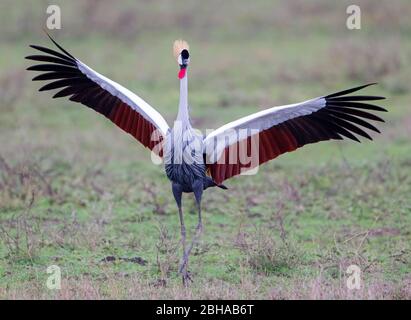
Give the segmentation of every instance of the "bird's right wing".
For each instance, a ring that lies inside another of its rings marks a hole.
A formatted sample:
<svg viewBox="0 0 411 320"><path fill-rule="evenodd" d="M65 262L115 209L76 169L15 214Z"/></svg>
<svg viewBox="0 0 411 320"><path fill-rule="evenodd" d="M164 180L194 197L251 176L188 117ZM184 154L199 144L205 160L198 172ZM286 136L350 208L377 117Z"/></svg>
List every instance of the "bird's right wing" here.
<svg viewBox="0 0 411 320"><path fill-rule="evenodd" d="M26 70L43 72L32 79L33 81L52 80L52 82L45 85L38 90L42 91L56 89L60 90L52 98L69 96L69 100L80 103L102 114L126 132L130 134L144 145L162 156L162 149L159 144L166 136L169 126L163 117L145 101L124 87L98 73L74 57L60 46L49 36L51 40L62 52L57 52L48 48L34 45L30 46L46 54L32 55L25 58L46 63L32 66Z"/></svg>
<svg viewBox="0 0 411 320"><path fill-rule="evenodd" d="M385 97L348 95L369 85L365 85L299 103L271 108L240 119L227 124L214 131L204 139L206 164L209 172L215 182L219 184L229 178L255 168L261 164L277 157L285 152L289 152L308 144L331 139L341 140L345 137L360 142L354 134L370 139L372 138L360 127L362 127L378 132L380 131L365 119L380 121L384 120L367 111L387 111L381 107L367 103L367 101L384 99Z"/></svg>

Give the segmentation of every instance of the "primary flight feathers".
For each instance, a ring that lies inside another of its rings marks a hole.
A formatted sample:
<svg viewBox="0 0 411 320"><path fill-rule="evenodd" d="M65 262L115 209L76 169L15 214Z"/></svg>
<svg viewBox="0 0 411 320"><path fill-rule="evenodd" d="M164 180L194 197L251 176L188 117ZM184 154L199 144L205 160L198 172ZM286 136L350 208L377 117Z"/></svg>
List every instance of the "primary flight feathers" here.
<svg viewBox="0 0 411 320"><path fill-rule="evenodd" d="M380 133L378 129L367 120L371 120L379 122L385 121L371 112L386 111L384 108L365 102L384 99L384 97L374 96L357 96L349 94L362 89L373 84L368 84L362 86L295 104L271 108L240 119L230 123L216 130L206 137L205 142L209 164L208 166L210 173L217 184L229 178L251 169L284 153L293 151L307 144L328 140L340 140L346 138L360 142L356 135L372 140L371 136L363 128ZM254 138L258 139L258 154L247 156L256 157L256 161L242 164L240 160L244 159L247 155L239 153L249 151ZM226 137L241 131L239 129L254 129L254 134L250 133L242 137L230 139L221 139L220 137ZM234 163L231 159L240 159ZM217 146L208 148L209 144ZM248 147L241 147L242 144Z"/></svg>
<svg viewBox="0 0 411 320"><path fill-rule="evenodd" d="M77 59L66 51L60 46L49 36L51 40L61 51L61 53L48 48L35 45L31 45L31 47L44 53L43 55L32 55L25 58L27 59L46 63L32 66L26 70L43 72L32 79L34 81L52 80L38 90L41 91L60 89L52 98L67 97L72 101L78 102L100 113L109 119L126 132L130 134L148 148L152 149L166 136L169 126L161 115L144 100L122 86L98 73ZM158 132L158 137L151 137L154 131Z"/></svg>

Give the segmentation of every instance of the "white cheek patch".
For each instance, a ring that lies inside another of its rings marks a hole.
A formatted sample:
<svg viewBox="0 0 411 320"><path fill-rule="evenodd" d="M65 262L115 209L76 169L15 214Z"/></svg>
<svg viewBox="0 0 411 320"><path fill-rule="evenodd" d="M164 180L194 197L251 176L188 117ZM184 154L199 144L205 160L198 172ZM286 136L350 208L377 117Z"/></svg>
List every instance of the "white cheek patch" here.
<svg viewBox="0 0 411 320"><path fill-rule="evenodd" d="M182 60L181 53L178 57L178 61L177 59L179 65L182 65Z"/></svg>

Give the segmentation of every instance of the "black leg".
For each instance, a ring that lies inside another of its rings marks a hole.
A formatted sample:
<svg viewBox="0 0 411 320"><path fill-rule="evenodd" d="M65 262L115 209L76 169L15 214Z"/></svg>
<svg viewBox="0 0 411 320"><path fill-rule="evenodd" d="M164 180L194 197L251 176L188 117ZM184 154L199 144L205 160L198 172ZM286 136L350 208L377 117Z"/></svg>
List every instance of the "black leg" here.
<svg viewBox="0 0 411 320"><path fill-rule="evenodd" d="M201 235L203 227L202 228L201 206L201 201L203 190L203 182L201 181L196 181L193 186L194 196L195 194L196 203L198 211L198 223L196 228L196 232L190 245L185 252L185 253L182 265L180 267L180 271L181 273L183 269L187 269L188 265L189 255L190 255L193 248L197 243Z"/></svg>
<svg viewBox="0 0 411 320"><path fill-rule="evenodd" d="M183 284L186 285L186 283L189 278L188 271L187 272L186 253L186 231L185 227L183 214L182 209L182 186L179 184L173 182L172 185L172 191L176 202L178 207L180 222L181 236L182 248L183 254L179 269L179 271L182 275L183 277Z"/></svg>
<svg viewBox="0 0 411 320"><path fill-rule="evenodd" d="M201 206L201 202L203 190L203 184L201 180L201 184L199 183L195 186L194 191L195 198L198 211L198 223L196 228L197 232L201 233L202 231L202 225Z"/></svg>

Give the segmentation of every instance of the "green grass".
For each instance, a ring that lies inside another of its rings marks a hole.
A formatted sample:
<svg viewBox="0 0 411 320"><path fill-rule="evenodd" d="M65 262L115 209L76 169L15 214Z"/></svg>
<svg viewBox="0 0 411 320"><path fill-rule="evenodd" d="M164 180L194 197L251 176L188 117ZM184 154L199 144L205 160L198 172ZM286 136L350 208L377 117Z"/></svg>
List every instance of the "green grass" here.
<svg viewBox="0 0 411 320"><path fill-rule="evenodd" d="M0 33L0 227L0 298L85 298L167 298L214 298L285 299L316 298L347 299L356 298L407 299L411 298L411 200L411 108L411 79L410 4L406 1L385 2L361 1L363 30L349 32L345 27L345 2L332 6L326 1L275 3L268 1L197 3L170 5L168 1L134 3L130 1L119 7L105 1L94 7L91 0L73 4L62 1L63 31L52 33L65 48L96 70L136 92L161 112L171 124L177 112L178 98L177 67L171 55L172 41L181 37L187 39L191 45L190 90L189 96L193 124L200 129L213 128L266 107L299 101L377 80L380 85L367 89L366 93L386 96L386 123L379 125L383 133L370 142L329 142L305 147L262 166L257 175L234 178L226 182L229 190L207 190L203 199L204 233L199 245L194 248L189 267L194 281L187 290L182 286L177 270L180 255L178 214L168 181L161 166L152 165L148 151L101 116L63 99L52 100L50 93L38 93L39 84L30 81L32 75L23 70L30 64L22 58L32 53L27 44L49 44L41 29L46 3L41 1L30 9L11 1L3 1L0 17L5 24ZM362 268L363 288L357 292L346 289L346 267L355 263ZM62 289L55 291L46 288L47 266L57 264L62 270ZM195 206L191 194L183 197L186 224L191 238L197 221ZM138 263L126 259L137 257L146 262ZM111 263L103 260L108 257L115 257Z"/></svg>

